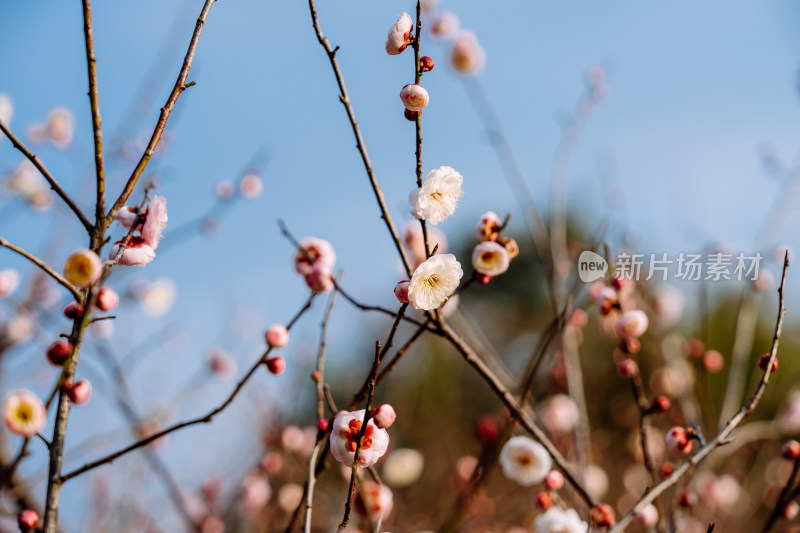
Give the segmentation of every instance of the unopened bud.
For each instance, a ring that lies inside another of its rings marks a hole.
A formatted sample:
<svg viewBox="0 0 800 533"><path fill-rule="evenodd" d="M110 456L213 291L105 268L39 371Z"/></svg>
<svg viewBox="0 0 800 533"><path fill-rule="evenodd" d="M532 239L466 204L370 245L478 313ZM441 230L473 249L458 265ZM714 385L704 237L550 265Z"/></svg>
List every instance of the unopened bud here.
<svg viewBox="0 0 800 533"><path fill-rule="evenodd" d="M429 56L422 56L419 61L420 67L420 72L427 72L431 71L434 67L434 60Z"/></svg>
<svg viewBox="0 0 800 533"><path fill-rule="evenodd" d="M285 368L285 361L283 357L277 357L265 358L264 362L268 369L272 374L278 375L284 372Z"/></svg>

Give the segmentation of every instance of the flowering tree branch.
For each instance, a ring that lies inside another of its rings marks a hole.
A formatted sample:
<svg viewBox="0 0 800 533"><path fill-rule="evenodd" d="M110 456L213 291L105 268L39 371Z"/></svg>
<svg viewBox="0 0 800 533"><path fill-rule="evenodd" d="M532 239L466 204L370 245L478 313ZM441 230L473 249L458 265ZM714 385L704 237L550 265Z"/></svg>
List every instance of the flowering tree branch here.
<svg viewBox="0 0 800 533"><path fill-rule="evenodd" d="M187 84L186 80L193 61L197 46L202 30L211 8L216 0L206 0L197 21L180 71L174 86L165 104L161 109L157 123L145 150L118 198L105 218L105 228L113 221L116 214L125 204L158 145L169 117L179 97L185 89L194 84Z"/></svg>
<svg viewBox="0 0 800 533"><path fill-rule="evenodd" d="M309 0L309 7L316 36L320 44L324 49L328 57L335 75L340 92L340 101L344 106L350 122L365 169L385 223L409 277L412 273L412 268L388 210L382 190L375 176L355 115L336 56L338 48L334 49L323 33L319 23L315 6L315 0Z"/></svg>
<svg viewBox="0 0 800 533"><path fill-rule="evenodd" d="M789 257L787 251L784 261L780 285L778 289L779 298L777 319L768 360L760 381L755 391L751 397L732 418L727 421L715 438L704 446L694 455L660 483L645 493L635 505L610 529L610 533L621 532L643 509L668 488L673 486L695 466L699 463L718 447L730 442L730 436L739 424L755 410L769 382L773 364L776 359L785 312L784 299L784 289L787 271L789 264Z"/></svg>
<svg viewBox="0 0 800 533"><path fill-rule="evenodd" d="M51 188L67 205L73 212L87 231L91 233L94 227L81 210L64 190L50 172L46 168L37 155L30 151L11 131L0 119L0 129L11 141L14 147L20 151L39 171L49 184Z"/></svg>
<svg viewBox="0 0 800 533"><path fill-rule="evenodd" d="M70 291L70 292L78 302L82 297L82 296L78 289L38 257L13 244L0 236L0 247L5 247L27 259L34 264L60 284Z"/></svg>

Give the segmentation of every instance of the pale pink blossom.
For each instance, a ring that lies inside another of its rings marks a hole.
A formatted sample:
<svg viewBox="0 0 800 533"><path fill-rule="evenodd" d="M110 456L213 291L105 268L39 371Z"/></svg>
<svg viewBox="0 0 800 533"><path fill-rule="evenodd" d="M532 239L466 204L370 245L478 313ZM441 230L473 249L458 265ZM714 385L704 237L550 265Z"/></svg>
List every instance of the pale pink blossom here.
<svg viewBox="0 0 800 533"><path fill-rule="evenodd" d="M429 172L424 179L421 187L412 191L409 196L409 203L412 207L411 213L417 218L425 220L431 224L435 225L453 215L457 207L459 198L464 194L463 187L463 176L450 166L443 166Z"/></svg>
<svg viewBox="0 0 800 533"><path fill-rule="evenodd" d="M13 317L6 323L5 328L4 335L7 341L13 344L23 343L29 340L33 335L36 330L36 323L27 314L20 314Z"/></svg>
<svg viewBox="0 0 800 533"><path fill-rule="evenodd" d="M409 292L410 280L405 280L400 282L395 286L394 293L397 299L402 303L409 303L408 292Z"/></svg>
<svg viewBox="0 0 800 533"><path fill-rule="evenodd" d="M227 179L224 179L217 181L214 187L214 191L217 197L221 200L226 200L230 199L233 195L236 189L235 185L231 180Z"/></svg>
<svg viewBox="0 0 800 533"><path fill-rule="evenodd" d="M636 517L636 521L641 525L648 527L653 527L657 524L659 516L658 512L656 508L653 504L649 504L642 509L642 510Z"/></svg>
<svg viewBox="0 0 800 533"><path fill-rule="evenodd" d="M210 370L222 379L225 380L231 379L236 373L237 367L235 360L226 352L221 348L215 346L210 349L207 358L207 363Z"/></svg>
<svg viewBox="0 0 800 533"><path fill-rule="evenodd" d="M441 40L449 38L457 32L460 28L460 19L453 13L448 11L444 11L430 24L430 33L433 38L437 40Z"/></svg>
<svg viewBox="0 0 800 533"><path fill-rule="evenodd" d="M457 287L463 274L460 264L452 254L437 254L422 263L415 271L410 281L408 298L411 304L415 309L430 310L438 308L450 297Z"/></svg>
<svg viewBox="0 0 800 533"><path fill-rule="evenodd" d="M551 434L558 435L563 435L573 430L577 425L580 419L580 411L573 399L564 394L557 394L550 397L541 404L540 411L542 422L545 427Z"/></svg>
<svg viewBox="0 0 800 533"><path fill-rule="evenodd" d="M492 211L488 211L482 215L478 223L476 230L477 237L479 241L483 241L496 240L498 231L502 225L502 221L498 215Z"/></svg>
<svg viewBox="0 0 800 533"><path fill-rule="evenodd" d="M420 111L428 105L429 101L429 96L426 90L421 86L417 84L406 84L400 92L400 97L406 109L413 111Z"/></svg>
<svg viewBox="0 0 800 533"><path fill-rule="evenodd" d="M365 411L364 409L352 412L341 412L334 420L330 438L330 446L332 455L341 463L347 467L353 464L358 438L361 432ZM362 467L373 466L387 450L389 442L389 436L387 430L378 428L370 418L361 443L358 464Z"/></svg>
<svg viewBox="0 0 800 533"><path fill-rule="evenodd" d="M162 196L154 196L147 208L146 217L141 231L141 235L147 245L149 245L153 250L157 249L161 236L162 231L166 227L168 219L166 203L166 199Z"/></svg>
<svg viewBox="0 0 800 533"><path fill-rule="evenodd" d="M65 384L65 391L71 402L76 405L83 405L87 403L91 397L92 393L92 386L89 380L82 379L69 386Z"/></svg>
<svg viewBox="0 0 800 533"><path fill-rule="evenodd" d="M67 147L72 140L74 133L74 120L72 112L65 108L58 107L52 110L48 115L46 121L46 131L50 141L58 148L63 149Z"/></svg>
<svg viewBox="0 0 800 533"><path fill-rule="evenodd" d="M372 418L378 428L385 429L391 426L396 419L396 414L392 406L388 404L383 404L374 409L372 413Z"/></svg>
<svg viewBox="0 0 800 533"><path fill-rule="evenodd" d="M552 467L552 459L543 446L527 436L515 436L508 440L501 450L499 461L506 476L524 486L529 486L543 481Z"/></svg>
<svg viewBox="0 0 800 533"><path fill-rule="evenodd" d="M119 303L119 296L114 290L107 287L104 287L98 292L95 304L99 310L107 312L116 308Z"/></svg>
<svg viewBox="0 0 800 533"><path fill-rule="evenodd" d="M734 506L740 498L742 491L741 485L737 479L729 474L724 474L718 477L707 472L697 475L696 482L700 498L705 505L715 510L723 512L732 510Z"/></svg>
<svg viewBox="0 0 800 533"><path fill-rule="evenodd" d="M11 393L5 398L3 406L3 412L6 425L11 432L29 438L34 436L42 430L46 423L47 414L43 403L38 396L31 392L23 389Z"/></svg>
<svg viewBox="0 0 800 533"><path fill-rule="evenodd" d="M649 323L647 315L642 310L630 310L621 314L616 323L615 330L618 336L622 338L638 338L646 331Z"/></svg>
<svg viewBox="0 0 800 533"><path fill-rule="evenodd" d="M11 99L8 95L4 94L0 94L0 121L7 125L10 125L14 112L14 108L13 103ZM1 140L6 137L3 135L0 139Z"/></svg>
<svg viewBox="0 0 800 533"><path fill-rule="evenodd" d="M394 487L400 488L409 486L418 480L422 475L424 468L424 457L419 451L407 448L400 448L393 451L385 458L381 472L382 479L388 484Z"/></svg>
<svg viewBox="0 0 800 533"><path fill-rule="evenodd" d="M330 242L316 237L307 237L299 241L299 248L294 258L294 264L296 272L304 277L311 274L315 265L320 265L326 267L328 271L332 271L336 261L336 254Z"/></svg>
<svg viewBox="0 0 800 533"><path fill-rule="evenodd" d="M359 495L367 515L372 521L386 520L393 508L393 495L388 486L371 481L366 481L360 485Z"/></svg>
<svg viewBox="0 0 800 533"><path fill-rule="evenodd" d="M473 250L472 259L472 265L478 273L491 276L496 276L506 272L509 266L509 254L505 248L496 242L490 241L480 242Z"/></svg>
<svg viewBox="0 0 800 533"><path fill-rule="evenodd" d="M239 184L239 189L242 196L248 199L254 199L259 197L263 190L263 184L261 179L256 174L248 174L242 178Z"/></svg>
<svg viewBox="0 0 800 533"><path fill-rule="evenodd" d="M281 433L281 444L284 449L290 452L300 454L302 453L305 447L305 436L303 430L299 427L294 425L290 425L285 427Z"/></svg>
<svg viewBox="0 0 800 533"><path fill-rule="evenodd" d="M552 506L548 510L536 517L534 524L535 533L587 533L589 530L588 524L581 519L577 512L573 509L563 509L557 506Z"/></svg>
<svg viewBox="0 0 800 533"><path fill-rule="evenodd" d="M118 261L118 265L129 266L144 266L154 259L156 254L153 248L141 237L137 236L132 236ZM109 259L113 260L119 252L125 239L121 239L112 246L109 255Z"/></svg>
<svg viewBox="0 0 800 533"><path fill-rule="evenodd" d="M593 464L589 464L584 468L582 473L586 488L589 493L598 499L602 498L607 492L609 487L609 479L607 474L603 468Z"/></svg>
<svg viewBox="0 0 800 533"><path fill-rule="evenodd" d="M666 447L671 454L676 455L687 455L692 452L693 445L693 441L684 427L676 426L669 430L665 438Z"/></svg>
<svg viewBox="0 0 800 533"><path fill-rule="evenodd" d="M395 23L389 29L385 47L388 55L397 55L404 51L407 46L412 43L414 39L413 32L413 22L411 18L407 13L403 12Z"/></svg>
<svg viewBox="0 0 800 533"><path fill-rule="evenodd" d="M334 287L332 271L327 266L320 264L315 264L310 273L304 277L307 284L310 289L315 292L328 292Z"/></svg>
<svg viewBox="0 0 800 533"><path fill-rule="evenodd" d="M125 229L130 229L139 217L138 210L138 206L123 206L117 213L115 220L119 222Z"/></svg>
<svg viewBox="0 0 800 533"><path fill-rule="evenodd" d="M423 234L419 221L413 220L406 224L404 230L404 242L409 253L412 266L415 269L423 262L427 259ZM447 252L448 244L445 236L439 229L429 226L427 228L428 243L431 253L435 247L439 255Z"/></svg>
<svg viewBox="0 0 800 533"><path fill-rule="evenodd" d="M0 270L0 298L7 296L14 292L18 286L20 281L20 277L17 271L11 268Z"/></svg>
<svg viewBox="0 0 800 533"><path fill-rule="evenodd" d="M608 315L615 307L619 305L619 300L617 292L612 287L603 286L596 294L594 299L598 312L602 315Z"/></svg>
<svg viewBox="0 0 800 533"><path fill-rule="evenodd" d="M265 331L265 340L269 347L274 348L281 348L287 345L289 340L289 331L281 324L273 324Z"/></svg>
<svg viewBox="0 0 800 533"><path fill-rule="evenodd" d="M253 515L265 507L271 495L271 488L266 478L262 476L254 474L250 474L243 479L242 484L242 503L244 510L247 514Z"/></svg>
<svg viewBox="0 0 800 533"><path fill-rule="evenodd" d="M87 249L82 249L74 252L68 257L65 263L63 271L64 277L72 284L79 288L87 288L96 282L102 274L103 270L103 266L102 262L97 254L91 250Z"/></svg>
<svg viewBox="0 0 800 533"><path fill-rule="evenodd" d="M550 490L559 490L563 487L564 483L564 476L560 471L556 470L551 470L545 478L545 486Z"/></svg>
<svg viewBox="0 0 800 533"><path fill-rule="evenodd" d="M486 62L486 52L480 44L477 37L473 32L465 30L460 32L454 37L450 57L451 65L458 73L469 76L477 74L484 66Z"/></svg>
<svg viewBox="0 0 800 533"><path fill-rule="evenodd" d="M12 172L6 178L3 185L4 189L22 198L32 207L39 211L44 211L49 207L53 200L47 185L44 179L34 165L27 160L24 160L16 166Z"/></svg>

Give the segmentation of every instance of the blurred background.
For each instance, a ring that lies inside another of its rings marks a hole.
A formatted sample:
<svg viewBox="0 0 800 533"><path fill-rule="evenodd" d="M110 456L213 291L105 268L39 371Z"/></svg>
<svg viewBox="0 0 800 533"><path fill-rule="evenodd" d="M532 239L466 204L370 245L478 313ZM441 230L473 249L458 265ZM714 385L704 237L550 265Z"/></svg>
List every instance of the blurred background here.
<svg viewBox="0 0 800 533"><path fill-rule="evenodd" d="M506 175L512 149L528 191L544 214L563 188L573 252L597 235L613 249L660 253L724 250L761 253L765 284L684 282L640 288L642 299L652 302L669 290L678 315L654 324L642 352L688 354L691 338L704 343L699 358L685 360L686 389L668 391L657 377L651 389L679 397L691 390L704 413L697 421L713 436L727 382L727 365L712 373L703 362L706 347L730 359L742 294L756 294L751 360L767 350L774 322L782 250L798 248L798 42L796 28L800 7L793 3L716 2L634 6L620 2L572 5L515 1L487 7L486 2L441 0L426 18L426 27L448 10L477 35L487 59L478 75L463 76L449 67L451 41L423 35L422 54L433 56L437 67L422 80L432 99L422 121L424 171L448 164L463 174L465 193L454 216L438 226L467 272L479 215L488 210L512 215L509 230L522 249L507 275L464 294L452 319L510 381L518 374L550 319L545 271L533 250L518 192ZM124 297L115 320L96 324L89 336L77 374L93 380L96 398L71 414L65 463L68 470L131 442L131 422L115 402L114 360L125 375L141 425L160 427L204 412L224 399L234 379L264 351L262 333L269 324L288 321L307 299L308 289L292 267L293 248L277 228L281 218L297 238L312 234L334 244L343 286L359 301L395 309L392 287L405 277L369 187L327 58L317 42L305 2L266 3L246 0L213 5L188 80L198 82L180 97L160 147L144 176L168 199L169 223L155 261L144 268L118 268L107 283ZM292 332L284 376L258 375L232 407L212 423L170 435L153 448L181 490L190 513L208 513L200 488L215 477L223 481L213 505L231 532L284 528L305 476L305 454L314 430L286 435L287 427L313 428L315 396L310 380L327 296L322 296ZM0 91L13 105L10 128L29 145L86 212L92 212L94 171L80 4L34 1L0 5ZM435 530L448 521L466 467L453 458L477 456L482 446L473 429L483 415L500 424L503 409L448 345L429 340L417 345L376 395L399 412L391 448L411 447L424 454L424 473L408 487L396 484L393 530ZM144 1L94 5L94 30L110 196L119 191L142 152L177 74L202 1ZM413 14L414 3L355 1L317 4L322 29L334 45L374 168L398 228L411 220L407 198L414 185L414 126L404 118L398 92L414 78L412 53L389 57L383 49L387 30L402 10ZM65 531L181 531L185 524L173 493L138 452L70 483L63 493L61 520ZM45 348L70 326L60 312L67 297L9 251L0 251L0 268L20 271L22 284L0 304L5 333L0 362L1 392L24 387L46 396L57 373L43 358ZM642 478L614 465L636 461L627 440L637 425L629 390L612 365L613 342L599 333L592 310L581 347L593 441L590 462L605 470L612 486L603 498L624 513ZM0 235L60 267L70 252L87 244L80 226L57 198L27 187L22 155L0 139ZM340 297L331 320L328 361L334 398L346 404L365 378L375 339L384 338L392 318L358 311ZM762 520L767 510L759 501L780 475L772 461L780 442L757 452L749 449L723 470L745 488L738 498L699 519ZM472 529L530 527L535 491L521 490L496 472L465 527ZM335 471L321 480L319 531L338 522L345 486ZM763 406L764 418L784 411L799 368L785 359ZM42 502L48 457L41 443L33 442L19 472ZM567 391L556 353L551 355L533 391L542 400ZM800 291L797 274L789 269L785 355L798 346L793 308ZM73 130L66 142L52 142L53 109ZM265 497L268 501L249 516L241 503ZM18 450L19 438L3 435L8 453ZM651 368L642 362L643 375L658 375L662 357ZM423 497L435 491L445 496L434 507ZM770 427L772 439L792 431ZM575 305L591 307L582 290ZM284 465L264 467L265 456ZM143 179L131 200L141 199ZM401 343L414 331L402 327ZM225 360L227 371L208 362ZM36 325L18 324L24 314ZM114 224L113 239L125 233Z"/></svg>

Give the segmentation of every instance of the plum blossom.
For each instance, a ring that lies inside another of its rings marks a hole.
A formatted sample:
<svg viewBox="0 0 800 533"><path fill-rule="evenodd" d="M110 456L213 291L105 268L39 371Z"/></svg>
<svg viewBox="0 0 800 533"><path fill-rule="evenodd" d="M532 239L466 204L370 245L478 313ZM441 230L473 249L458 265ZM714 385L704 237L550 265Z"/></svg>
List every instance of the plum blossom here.
<svg viewBox="0 0 800 533"><path fill-rule="evenodd" d="M501 451L499 459L504 473L507 477L524 486L529 486L543 481L550 471L552 464L551 458L543 446L527 436L516 436L508 440Z"/></svg>
<svg viewBox="0 0 800 533"><path fill-rule="evenodd" d="M410 283L409 279L401 281L395 286L394 293L397 299L402 303L409 303L408 295Z"/></svg>
<svg viewBox="0 0 800 533"><path fill-rule="evenodd" d="M133 225L137 221L139 217L138 210L138 206L123 206L117 213L115 220L121 224L125 229L130 229ZM137 229L141 229L138 226Z"/></svg>
<svg viewBox="0 0 800 533"><path fill-rule="evenodd" d="M60 107L52 109L47 117L45 127L48 138L57 148L62 149L66 148L72 140L74 132L74 118L72 112L65 108Z"/></svg>
<svg viewBox="0 0 800 533"><path fill-rule="evenodd" d="M354 460L357 441L360 434L365 413L364 409L352 412L342 412L335 417L330 436L330 446L332 455L345 466L351 466ZM358 462L360 467L368 467L374 465L380 457L384 455L388 447L389 437L387 430L378 428L370 418L361 443Z"/></svg>
<svg viewBox="0 0 800 533"><path fill-rule="evenodd" d="M399 448L390 453L384 461L382 471L382 477L385 482L394 487L400 488L408 486L412 484L419 479L423 472L424 466L424 457L419 451L407 448Z"/></svg>
<svg viewBox="0 0 800 533"><path fill-rule="evenodd" d="M13 269L4 269L0 271L0 298L7 296L14 292L18 286L20 281L20 277L17 271Z"/></svg>
<svg viewBox="0 0 800 533"><path fill-rule="evenodd" d="M110 311L117 307L119 303L119 296L114 290L104 286L98 293L97 298L95 303L96 307L102 311Z"/></svg>
<svg viewBox="0 0 800 533"><path fill-rule="evenodd" d="M460 32L454 37L450 56L451 64L458 73L469 76L477 74L484 66L486 62L486 53L482 46L479 44L477 36L471 31L465 30Z"/></svg>
<svg viewBox="0 0 800 533"><path fill-rule="evenodd" d="M312 273L314 266L318 265L324 267L327 271L332 271L336 261L336 255L332 246L328 241L314 237L307 237L299 241L299 249L294 259L295 271L302 276L307 276Z"/></svg>
<svg viewBox="0 0 800 533"><path fill-rule="evenodd" d="M554 506L535 518L534 526L536 533L587 533L589 530L588 524L582 521L577 512L573 509L564 509Z"/></svg>
<svg viewBox="0 0 800 533"><path fill-rule="evenodd" d="M693 441L684 427L676 426L669 430L665 438L666 447L672 455L687 455L692 451L693 445Z"/></svg>
<svg viewBox="0 0 800 533"><path fill-rule="evenodd" d="M648 317L642 310L629 310L621 314L615 325L615 332L622 338L638 338L645 332L648 326Z"/></svg>
<svg viewBox="0 0 800 533"><path fill-rule="evenodd" d="M449 38L459 30L460 26L460 20L453 12L445 11L440 14L432 23L430 26L430 31L431 35L434 39L441 40Z"/></svg>
<svg viewBox="0 0 800 533"><path fill-rule="evenodd" d="M265 331L265 340L270 348L281 348L288 344L289 338L289 331L281 324L273 324Z"/></svg>
<svg viewBox="0 0 800 533"><path fill-rule="evenodd" d="M421 225L416 219L407 223L404 229L404 242L409 253L412 266L416 269L423 262L427 259L423 234ZM447 251L448 244L445 235L438 229L434 227L427 227L428 242L431 252L436 247L437 253L442 254Z"/></svg>
<svg viewBox="0 0 800 533"><path fill-rule="evenodd" d="M248 174L241 179L239 186L240 193L247 199L254 199L260 196L263 190L263 184L261 178L254 174Z"/></svg>
<svg viewBox="0 0 800 533"><path fill-rule="evenodd" d="M72 284L80 288L87 288L96 282L102 274L103 268L102 262L97 254L91 250L87 249L82 249L74 252L67 258L63 270L64 277Z"/></svg>
<svg viewBox="0 0 800 533"><path fill-rule="evenodd" d="M169 311L175 301L177 289L175 284L170 278L160 278L147 285L142 292L140 298L140 304L144 313L149 316L154 317L162 316Z"/></svg>
<svg viewBox="0 0 800 533"><path fill-rule="evenodd" d="M540 413L544 426L551 434L558 435L567 433L573 430L578 424L580 417L580 411L573 399L564 394L557 394L552 396L542 404Z"/></svg>
<svg viewBox="0 0 800 533"><path fill-rule="evenodd" d="M415 270L410 282L408 295L409 301L415 309L430 310L438 308L447 300L457 287L463 274L460 264L452 254L437 254L424 262Z"/></svg>
<svg viewBox="0 0 800 533"><path fill-rule="evenodd" d="M10 393L6 398L3 405L3 413L6 425L12 433L26 437L33 437L43 429L46 423L46 411L43 403L38 396L31 392L23 389Z"/></svg>
<svg viewBox="0 0 800 533"><path fill-rule="evenodd" d="M408 13L403 12L395 23L389 29L385 47L388 55L397 55L403 52L408 45L412 43L414 39L413 33L413 22Z"/></svg>
<svg viewBox="0 0 800 533"><path fill-rule="evenodd" d="M429 172L424 179L421 187L412 191L409 196L409 202L412 207L412 215L419 219L425 220L431 224L435 225L452 215L456 209L459 198L464 194L462 186L464 177L450 166L443 166Z"/></svg>
<svg viewBox="0 0 800 533"><path fill-rule="evenodd" d="M23 199L32 207L38 211L44 211L49 208L53 201L52 195L44 179L33 165L29 161L25 160L16 166L16 168L9 174L4 183L4 188L10 192L17 195Z"/></svg>
<svg viewBox="0 0 800 533"><path fill-rule="evenodd" d="M391 512L393 508L393 495L388 486L371 481L367 481L361 484L359 495L360 500L368 517L374 521L385 520Z"/></svg>
<svg viewBox="0 0 800 533"><path fill-rule="evenodd" d="M161 238L161 234L168 221L166 203L166 199L162 196L154 196L147 208L145 219L141 231L141 235L144 240L153 250L157 249L159 242Z"/></svg>
<svg viewBox="0 0 800 533"><path fill-rule="evenodd" d="M4 94L0 94L0 121L7 125L9 125L13 117L14 110L13 103L11 99L8 95Z"/></svg>
<svg viewBox="0 0 800 533"><path fill-rule="evenodd" d="M377 426L382 429L386 429L392 425L396 419L396 414L392 406L388 404L383 404L372 410L371 414L372 418Z"/></svg>
<svg viewBox="0 0 800 533"><path fill-rule="evenodd" d="M478 240L483 242L484 241L496 240L498 235L498 231L502 226L502 221L498 215L492 211L488 211L482 215L477 226L476 231Z"/></svg>
<svg viewBox="0 0 800 533"><path fill-rule="evenodd" d="M124 247L122 254L118 261L118 265L131 266L143 266L152 261L155 257L155 251L141 236L133 236ZM110 250L109 257L110 260L115 259L120 250L123 246L125 240L124 238L114 243Z"/></svg>
<svg viewBox="0 0 800 533"><path fill-rule="evenodd" d="M400 97L406 109L410 111L420 111L428 105L429 101L429 96L426 90L421 86L417 84L406 84L400 92Z"/></svg>
<svg viewBox="0 0 800 533"><path fill-rule="evenodd" d="M495 242L489 241L479 243L474 249L472 256L472 265L478 273L490 276L496 276L506 272L509 266L509 255L505 247Z"/></svg>

